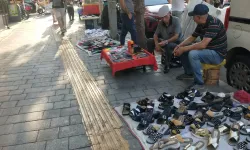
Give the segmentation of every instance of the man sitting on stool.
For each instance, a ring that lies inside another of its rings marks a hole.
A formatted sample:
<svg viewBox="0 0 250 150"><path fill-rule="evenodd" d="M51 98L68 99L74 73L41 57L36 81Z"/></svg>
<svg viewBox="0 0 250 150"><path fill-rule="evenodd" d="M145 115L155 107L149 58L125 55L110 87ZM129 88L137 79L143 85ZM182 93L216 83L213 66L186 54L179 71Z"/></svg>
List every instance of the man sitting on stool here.
<svg viewBox="0 0 250 150"><path fill-rule="evenodd" d="M194 83L190 87L197 89L204 89L204 82L202 76L201 70L202 68L201 63L210 64L220 64L224 59L227 53L227 39L226 30L223 24L219 19L212 16L208 14L209 8L203 4L199 4L195 6L193 11L188 14L189 16L193 16L193 20L198 24L193 34L176 47L174 51L175 56L180 56L182 64L184 68L184 74L177 76L178 80L190 79L194 79ZM201 37L201 42L196 43L191 45L188 45L195 41L197 37Z"/></svg>
<svg viewBox="0 0 250 150"><path fill-rule="evenodd" d="M163 6L159 9L158 16L163 19L160 21L154 34L154 38L152 39L148 39L147 43L148 51L152 53L153 53L154 49L157 51L161 51L161 48L164 48L165 52L165 56L166 56L165 60L165 64L164 73L168 73L170 69L170 62L172 57L172 53L174 49L181 41L182 35L182 31L180 23L178 18L171 15L169 8L166 4L165 6ZM160 35L162 39L159 39L159 35Z"/></svg>

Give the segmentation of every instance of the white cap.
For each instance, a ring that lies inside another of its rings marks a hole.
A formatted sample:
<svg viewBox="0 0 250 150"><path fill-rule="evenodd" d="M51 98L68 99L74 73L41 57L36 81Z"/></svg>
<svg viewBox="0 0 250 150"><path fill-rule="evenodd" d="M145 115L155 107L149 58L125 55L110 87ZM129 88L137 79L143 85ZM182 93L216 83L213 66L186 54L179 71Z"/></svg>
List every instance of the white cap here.
<svg viewBox="0 0 250 150"><path fill-rule="evenodd" d="M166 5L163 6L159 9L158 14L159 17L163 17L167 15L170 11L169 7Z"/></svg>

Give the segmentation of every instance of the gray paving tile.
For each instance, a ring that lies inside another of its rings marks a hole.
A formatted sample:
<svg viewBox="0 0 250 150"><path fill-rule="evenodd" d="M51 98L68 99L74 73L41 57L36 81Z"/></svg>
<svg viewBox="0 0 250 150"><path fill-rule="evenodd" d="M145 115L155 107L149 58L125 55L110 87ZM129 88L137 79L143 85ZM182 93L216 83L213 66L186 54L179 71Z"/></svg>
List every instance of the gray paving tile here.
<svg viewBox="0 0 250 150"><path fill-rule="evenodd" d="M115 94L115 96L118 101L121 100L131 98L131 95L128 93L123 93L119 94Z"/></svg>
<svg viewBox="0 0 250 150"><path fill-rule="evenodd" d="M67 94L66 96L65 94L64 100L71 100L76 99L76 96L73 94Z"/></svg>
<svg viewBox="0 0 250 150"><path fill-rule="evenodd" d="M9 95L19 95L23 93L24 91L24 89L18 89L20 90L15 90L10 92Z"/></svg>
<svg viewBox="0 0 250 150"><path fill-rule="evenodd" d="M13 101L24 100L26 98L27 94L21 94L19 95L12 95L10 100Z"/></svg>
<svg viewBox="0 0 250 150"><path fill-rule="evenodd" d="M61 109L61 116L69 116L73 115L80 114L79 108L77 107L70 107L72 108L67 108Z"/></svg>
<svg viewBox="0 0 250 150"><path fill-rule="evenodd" d="M12 101L8 102L3 102L1 106L1 108L6 108L15 107L17 103L17 101Z"/></svg>
<svg viewBox="0 0 250 150"><path fill-rule="evenodd" d="M79 136L70 137L69 140L69 149L75 149L79 148L88 147L90 146L90 143L87 136L85 135L81 135Z"/></svg>
<svg viewBox="0 0 250 150"><path fill-rule="evenodd" d="M5 146L16 145L28 143L32 143L35 142L37 137L38 131L33 131L31 132L27 132L15 134L3 135L0 136L0 146Z"/></svg>
<svg viewBox="0 0 250 150"><path fill-rule="evenodd" d="M63 138L61 139L57 139L50 141L47 142L46 150L68 150L68 146L69 142L68 138Z"/></svg>
<svg viewBox="0 0 250 150"><path fill-rule="evenodd" d="M71 100L70 103L70 107L74 107L79 106L78 101L76 100Z"/></svg>
<svg viewBox="0 0 250 150"><path fill-rule="evenodd" d="M147 89L149 90L144 90L144 93L147 95L145 96L150 96L158 94L158 92L154 89Z"/></svg>
<svg viewBox="0 0 250 150"><path fill-rule="evenodd" d="M43 112L35 112L33 113L21 114L19 115L9 116L6 122L6 124L16 123L21 122L32 121L42 119Z"/></svg>
<svg viewBox="0 0 250 150"><path fill-rule="evenodd" d="M14 124L12 129L11 132L12 133L24 132L29 131L33 131L38 130L45 129L50 127L50 124L51 120L49 119L45 120L42 120L27 122Z"/></svg>
<svg viewBox="0 0 250 150"><path fill-rule="evenodd" d="M45 92L33 93L29 93L26 98L26 99L30 99L42 97L54 96L55 95L55 91L49 91Z"/></svg>
<svg viewBox="0 0 250 150"><path fill-rule="evenodd" d="M17 106L25 106L39 104L43 104L48 102L48 98L47 97L43 97L43 98L30 99L26 100L22 100L18 101Z"/></svg>
<svg viewBox="0 0 250 150"><path fill-rule="evenodd" d="M78 150L92 150L91 147L87 147L85 148L75 149Z"/></svg>
<svg viewBox="0 0 250 150"><path fill-rule="evenodd" d="M11 96L1 96L0 98L0 102L4 102L9 101L9 98L10 100ZM9 92L9 91L8 90L8 92Z"/></svg>
<svg viewBox="0 0 250 150"><path fill-rule="evenodd" d="M14 124L9 124L11 125L1 125L0 128L0 135L7 134L9 134L11 132L13 125Z"/></svg>
<svg viewBox="0 0 250 150"><path fill-rule="evenodd" d="M37 143L22 144L23 145L12 146L4 147L3 150L45 150L46 142L35 142Z"/></svg>
<svg viewBox="0 0 250 150"><path fill-rule="evenodd" d="M56 110L51 110L45 111L43 115L43 119L55 118L60 117L61 110L59 109L54 109Z"/></svg>
<svg viewBox="0 0 250 150"><path fill-rule="evenodd" d="M69 94L70 90L71 89L65 89L61 90L58 90L56 91L56 95L64 95Z"/></svg>
<svg viewBox="0 0 250 150"><path fill-rule="evenodd" d="M133 92L130 92L130 95L133 97L139 97L146 96L144 92L142 91L137 91Z"/></svg>
<svg viewBox="0 0 250 150"><path fill-rule="evenodd" d="M43 141L47 140L45 141L50 140L56 139L58 138L59 128L52 128L50 129L40 130L37 138L37 141Z"/></svg>
<svg viewBox="0 0 250 150"><path fill-rule="evenodd" d="M62 101L58 102L55 102L54 105L54 109L63 108L71 107L70 106L70 101Z"/></svg>
<svg viewBox="0 0 250 150"><path fill-rule="evenodd" d="M53 103L48 103L44 104L40 104L27 106L22 106L21 111L20 109L20 113L25 113L32 112L41 111L53 109Z"/></svg>
<svg viewBox="0 0 250 150"><path fill-rule="evenodd" d="M19 112L21 108L22 107L14 107L12 108L2 109L2 113L0 113L0 116L4 116L17 115Z"/></svg>
<svg viewBox="0 0 250 150"><path fill-rule="evenodd" d="M72 125L68 126L60 127L59 138L67 137L71 136L82 135L80 134L85 134L85 130L84 129L83 124L78 124L76 125Z"/></svg>
<svg viewBox="0 0 250 150"><path fill-rule="evenodd" d="M69 125L70 120L69 122L69 116L67 116L65 117L53 118L51 122L51 127L54 127L65 126Z"/></svg>
<svg viewBox="0 0 250 150"><path fill-rule="evenodd" d="M70 123L71 125L75 124L79 124L82 123L82 116L80 115L72 115L74 116L70 116Z"/></svg>
<svg viewBox="0 0 250 150"><path fill-rule="evenodd" d="M65 95L59 95L55 96L49 97L49 102L53 102L62 101L64 99Z"/></svg>
<svg viewBox="0 0 250 150"><path fill-rule="evenodd" d="M0 93L0 97L6 96L10 94L9 93L12 91L3 91L1 92Z"/></svg>
<svg viewBox="0 0 250 150"><path fill-rule="evenodd" d="M1 125L5 124L8 118L8 116L3 116L5 117L0 117L0 125Z"/></svg>

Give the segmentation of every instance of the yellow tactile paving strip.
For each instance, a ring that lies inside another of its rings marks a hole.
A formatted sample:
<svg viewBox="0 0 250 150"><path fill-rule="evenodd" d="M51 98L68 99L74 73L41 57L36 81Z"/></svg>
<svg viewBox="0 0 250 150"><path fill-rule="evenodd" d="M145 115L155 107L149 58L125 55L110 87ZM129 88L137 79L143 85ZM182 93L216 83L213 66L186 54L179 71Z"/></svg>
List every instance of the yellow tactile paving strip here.
<svg viewBox="0 0 250 150"><path fill-rule="evenodd" d="M59 47L60 53L62 57L65 68L68 74L80 107L86 132L91 142L93 150L128 150L129 148L128 142L121 136L121 131L120 129L122 125L120 120L117 115L114 111L109 104L107 99L104 94L99 88L91 74L88 71L86 67L82 61L79 57L73 46L69 40L63 40L61 46Z"/></svg>

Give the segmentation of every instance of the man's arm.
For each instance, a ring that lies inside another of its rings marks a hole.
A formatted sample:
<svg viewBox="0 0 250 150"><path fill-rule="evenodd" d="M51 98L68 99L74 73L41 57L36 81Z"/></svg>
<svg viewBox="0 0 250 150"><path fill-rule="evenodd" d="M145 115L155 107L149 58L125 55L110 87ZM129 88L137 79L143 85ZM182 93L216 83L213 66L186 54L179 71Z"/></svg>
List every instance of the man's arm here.
<svg viewBox="0 0 250 150"><path fill-rule="evenodd" d="M120 0L121 8L128 16L130 13L126 5L124 0Z"/></svg>
<svg viewBox="0 0 250 150"><path fill-rule="evenodd" d="M168 0L169 4L172 4L172 0Z"/></svg>
<svg viewBox="0 0 250 150"><path fill-rule="evenodd" d="M179 47L182 47L188 45L192 43L196 40L197 37L191 36L188 37L188 38L183 41L183 42L179 44Z"/></svg>
<svg viewBox="0 0 250 150"><path fill-rule="evenodd" d="M184 51L184 52L192 50L200 50L205 49L212 39L213 38L204 38L202 41L188 46L183 47Z"/></svg>

